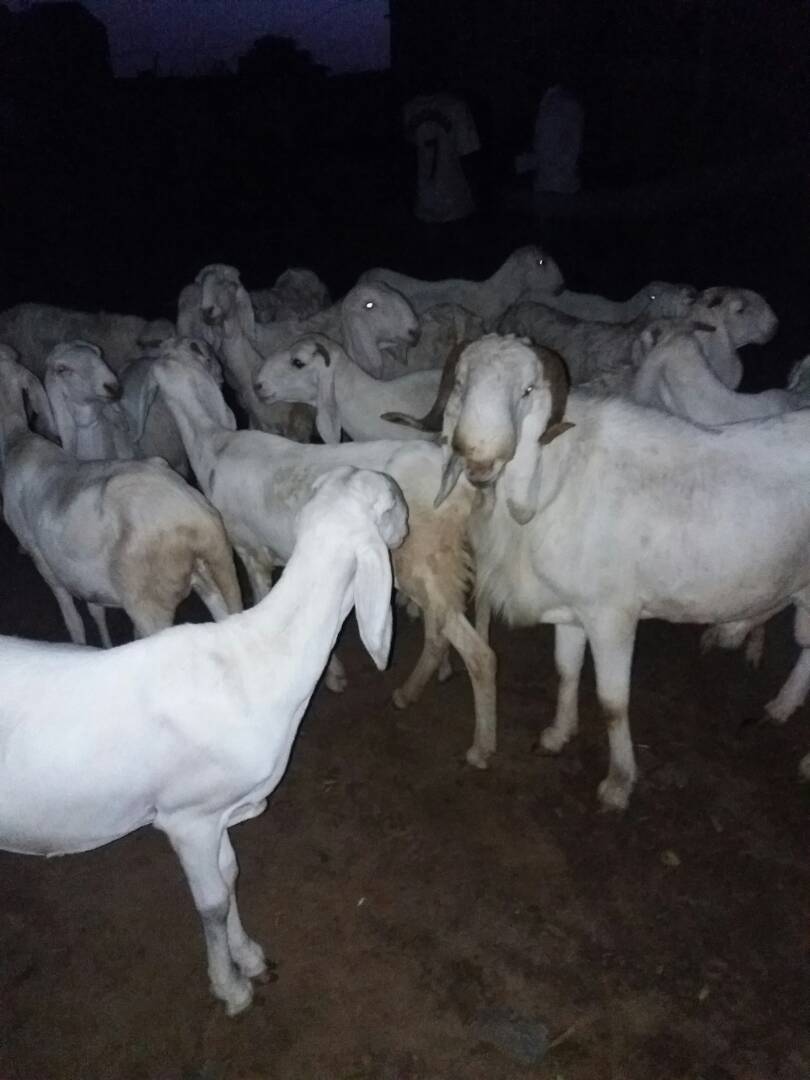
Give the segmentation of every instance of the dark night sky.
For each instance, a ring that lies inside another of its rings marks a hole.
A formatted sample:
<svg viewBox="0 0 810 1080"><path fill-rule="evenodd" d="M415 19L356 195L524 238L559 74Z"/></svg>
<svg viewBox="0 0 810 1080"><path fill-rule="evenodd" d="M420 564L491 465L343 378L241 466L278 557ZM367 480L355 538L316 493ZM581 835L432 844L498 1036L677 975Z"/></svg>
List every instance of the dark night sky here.
<svg viewBox="0 0 810 1080"><path fill-rule="evenodd" d="M113 64L117 74L131 74L149 67L157 53L161 72L188 73L215 59L232 60L262 34L271 32L293 36L319 60L337 72L387 67L389 61L388 0L82 0L84 6L107 25Z"/></svg>

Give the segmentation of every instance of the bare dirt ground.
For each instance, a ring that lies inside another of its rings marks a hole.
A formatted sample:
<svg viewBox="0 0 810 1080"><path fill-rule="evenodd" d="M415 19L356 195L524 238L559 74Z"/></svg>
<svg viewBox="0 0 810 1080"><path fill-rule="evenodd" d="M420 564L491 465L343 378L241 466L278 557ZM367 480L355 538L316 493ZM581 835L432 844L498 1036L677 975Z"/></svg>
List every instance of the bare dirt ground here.
<svg viewBox="0 0 810 1080"><path fill-rule="evenodd" d="M598 812L594 791L606 768L606 743L589 670L582 695L583 732L558 759L537 754L537 734L552 715L555 690L550 628L494 632L500 663L500 742L491 770L481 774L462 763L472 732L471 692L465 675L428 689L421 703L400 714L389 700L418 654L420 628L400 615L392 667L381 676L361 649L351 619L342 638L351 687L339 698L318 687L285 776L263 816L232 830L241 866L240 903L246 926L277 962L278 980L260 988L254 1008L230 1021L208 994L201 931L177 861L162 836L148 829L88 855L50 861L0 854L0 1077L7 1080L508 1080L527 1075L559 1080L799 1080L810 1075L810 922L809 789L797 783L796 762L810 747L806 708L782 729L755 723L796 655L786 615L769 624L763 667L754 673L737 654L699 655L699 628L647 623L640 630L634 670L632 721L642 775L629 810L622 818ZM555 238L583 280L620 296L648 277L742 282L774 295L780 315L801 309L801 319L785 321L781 365L806 351L806 264L779 261L788 244L764 230L752 237L744 216L731 224L597 229L569 223ZM53 599L5 530L0 538L0 631L61 641L66 637ZM508 1042L487 1042L487 1019L506 1010L536 1033L543 1023L553 1044L540 1064L524 1065ZM475 253L475 268L492 258L493 242ZM384 237L364 265L383 261ZM128 636L124 619L115 623L119 641Z"/></svg>

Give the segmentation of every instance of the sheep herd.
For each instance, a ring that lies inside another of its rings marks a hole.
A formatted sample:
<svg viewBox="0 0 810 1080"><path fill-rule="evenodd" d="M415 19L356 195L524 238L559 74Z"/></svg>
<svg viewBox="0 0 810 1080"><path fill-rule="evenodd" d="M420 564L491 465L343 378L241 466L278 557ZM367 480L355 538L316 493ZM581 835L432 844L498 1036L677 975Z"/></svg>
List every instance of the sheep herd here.
<svg viewBox="0 0 810 1080"><path fill-rule="evenodd" d="M628 715L633 648L639 619L705 623L704 644L761 653L763 623L793 605L799 660L766 711L778 723L789 719L810 691L810 492L794 479L810 446L804 361L795 366L786 389L741 395L739 347L770 341L779 323L765 299L748 289L652 283L625 301L569 291L554 258L534 245L516 250L487 281L421 281L381 267L367 272L338 304L312 270L289 269L267 290L248 292L234 266L209 264L180 293L176 323L23 304L0 314L0 453L4 518L54 594L73 645L51 645L0 638L0 849L46 855L90 850L149 823L166 833L183 867L203 924L212 992L233 1016L251 1004L252 980L265 975L264 953L241 926L234 893L237 868L227 829L259 813L282 778L299 723L321 674L332 692L346 691L349 676L333 646L353 606L363 642L378 667L386 666L391 638L391 593L424 623L424 645L415 667L393 696L400 709L416 701L432 676L446 677L451 646L461 657L473 688L474 730L466 761L485 769L497 746L496 657L487 637L492 614L514 625L554 624L559 687L555 717L540 738L546 750L558 753L577 731L579 682L587 645L594 658L597 694L607 723L611 765L598 793L605 809L625 809L637 776ZM137 641L112 649L104 611L121 607L131 619ZM194 590L216 622L173 626L177 607ZM105 650L88 649L77 599L86 603ZM233 553L244 567L254 603L244 609ZM223 380L234 394L243 426L225 400Z"/></svg>

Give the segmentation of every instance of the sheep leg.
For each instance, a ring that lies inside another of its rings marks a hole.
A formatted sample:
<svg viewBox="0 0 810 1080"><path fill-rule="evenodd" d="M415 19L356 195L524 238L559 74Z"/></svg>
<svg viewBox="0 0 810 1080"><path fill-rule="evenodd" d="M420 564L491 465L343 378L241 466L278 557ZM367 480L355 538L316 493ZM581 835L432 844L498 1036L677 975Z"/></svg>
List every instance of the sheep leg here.
<svg viewBox="0 0 810 1080"><path fill-rule="evenodd" d="M125 611L132 621L134 626L135 637L139 639L147 637L173 625L175 608L168 610L162 605L154 604L150 605L141 603L137 611L129 605L125 605Z"/></svg>
<svg viewBox="0 0 810 1080"><path fill-rule="evenodd" d="M262 562L246 549L242 547L234 546L245 568L252 591L254 604L258 603L262 599L269 593L272 587L272 563L268 561Z"/></svg>
<svg viewBox="0 0 810 1080"><path fill-rule="evenodd" d="M227 881L220 866L224 830L219 822L197 821L180 828L173 825L165 830L187 878L194 902L201 919L207 952L209 975L212 993L224 1002L228 1016L235 1016L251 1004L253 991L250 979L235 966L230 949L228 934L228 920L231 909L235 904L233 882L236 878L225 854L225 864L233 878Z"/></svg>
<svg viewBox="0 0 810 1080"><path fill-rule="evenodd" d="M237 859L226 829L222 835L219 856L219 870L230 894L226 926L228 945L231 957L242 974L250 978L260 978L268 971L264 951L260 945L248 937L241 923L235 896L235 885L238 872Z"/></svg>
<svg viewBox="0 0 810 1080"><path fill-rule="evenodd" d="M794 637L802 649L797 660L786 681L775 698L765 706L766 713L773 722L779 724L785 723L797 708L801 706L810 690L810 612L797 601L794 624Z"/></svg>
<svg viewBox="0 0 810 1080"><path fill-rule="evenodd" d="M476 599L476 608L475 627L478 635L483 642L488 644L489 640L489 632L491 617L491 604L485 599L480 597Z"/></svg>
<svg viewBox="0 0 810 1080"><path fill-rule="evenodd" d="M578 731L578 693L587 640L584 629L575 625L560 624L555 626L555 662L559 679L555 720L540 735L541 746L550 753L558 753Z"/></svg>
<svg viewBox="0 0 810 1080"><path fill-rule="evenodd" d="M112 648L112 642L110 637L106 619L106 609L101 605L88 603L88 610L95 623L98 630L101 641L104 648Z"/></svg>
<svg viewBox="0 0 810 1080"><path fill-rule="evenodd" d="M460 654L467 670L473 688L475 717L474 742L465 755L469 764L482 769L487 767L488 760L496 749L497 722L496 703L496 683L497 660L494 652L479 635L462 612L451 611L444 625L444 634L451 644Z"/></svg>
<svg viewBox="0 0 810 1080"><path fill-rule="evenodd" d="M44 579L51 589L58 604L72 642L76 644L86 644L86 633L84 623L76 607L75 601L71 595L55 578L41 560L35 558L36 565Z"/></svg>
<svg viewBox="0 0 810 1080"><path fill-rule="evenodd" d="M342 662L334 652L330 657L327 668L325 679L326 686L332 693L342 693L348 684L345 668Z"/></svg>
<svg viewBox="0 0 810 1080"><path fill-rule="evenodd" d="M423 615L424 635L424 643L422 652L413 670L402 686L394 691L392 704L401 709L418 700L431 677L437 671L446 652L446 643L440 627L440 622L435 613L425 611Z"/></svg>
<svg viewBox="0 0 810 1080"><path fill-rule="evenodd" d="M637 772L629 725L628 709L632 660L636 623L634 619L615 617L601 620L588 627L587 632L594 660L598 698L607 722L610 757L609 775L599 784L598 795L604 809L621 810L626 807L635 782Z"/></svg>

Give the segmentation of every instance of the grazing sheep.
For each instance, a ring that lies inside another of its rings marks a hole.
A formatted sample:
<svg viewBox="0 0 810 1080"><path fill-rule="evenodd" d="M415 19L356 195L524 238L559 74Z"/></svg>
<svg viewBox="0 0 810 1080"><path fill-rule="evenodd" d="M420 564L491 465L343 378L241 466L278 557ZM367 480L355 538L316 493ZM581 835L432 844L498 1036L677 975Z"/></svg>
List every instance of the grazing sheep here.
<svg viewBox="0 0 810 1080"><path fill-rule="evenodd" d="M0 637L0 849L47 857L96 849L149 824L166 834L183 867L204 932L211 989L232 1017L250 1006L253 995L251 980L266 975L265 951L242 928L235 895L237 860L227 832L231 826L260 815L284 775L296 733L345 617L354 606L362 640L378 668L386 665L391 639L391 572L388 548L401 543L407 531L405 505L393 481L376 474L345 469L323 477L298 517L295 549L279 584L258 606L219 625L184 625L108 652Z"/></svg>

